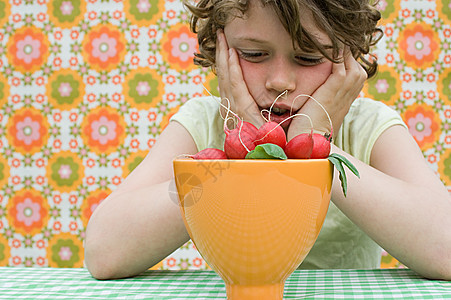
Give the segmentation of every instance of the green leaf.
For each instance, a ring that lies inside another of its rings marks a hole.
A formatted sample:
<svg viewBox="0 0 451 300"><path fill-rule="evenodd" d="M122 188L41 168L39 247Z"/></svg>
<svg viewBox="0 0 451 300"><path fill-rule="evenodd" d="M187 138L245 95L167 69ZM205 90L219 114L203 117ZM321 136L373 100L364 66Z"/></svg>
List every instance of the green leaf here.
<svg viewBox="0 0 451 300"><path fill-rule="evenodd" d="M345 157L344 156L337 153L332 153L328 156L333 157L335 157L336 158L346 165L350 171L351 170L359 179L360 177L360 175L358 171L354 165Z"/></svg>
<svg viewBox="0 0 451 300"><path fill-rule="evenodd" d="M347 179L346 174L343 167L342 162L342 161L337 158L333 156L329 156L328 158L331 163L335 166L339 173L339 179L340 179L343 192L344 195L347 196Z"/></svg>
<svg viewBox="0 0 451 300"><path fill-rule="evenodd" d="M343 164L354 174L360 179L360 175L356 167L345 157L344 156L337 153L332 153L328 156L328 160L336 167L338 172L339 172L339 178L341 182L342 189L345 196L346 198L347 192L347 179Z"/></svg>
<svg viewBox="0 0 451 300"><path fill-rule="evenodd" d="M280 159L284 160L288 159L284 151L280 146L271 143L267 143L265 144L257 145L254 150L251 151L246 155L245 159Z"/></svg>

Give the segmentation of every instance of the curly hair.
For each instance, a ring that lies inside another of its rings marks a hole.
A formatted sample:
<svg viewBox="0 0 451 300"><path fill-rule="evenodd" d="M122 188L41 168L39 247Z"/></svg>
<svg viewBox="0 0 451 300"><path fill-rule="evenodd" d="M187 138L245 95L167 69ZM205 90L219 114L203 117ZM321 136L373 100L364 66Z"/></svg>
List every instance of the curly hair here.
<svg viewBox="0 0 451 300"><path fill-rule="evenodd" d="M349 45L352 54L360 63L367 73L369 79L376 74L378 65L376 57L370 53L371 48L382 38L383 31L376 25L382 16L375 6L374 0L260 0L263 5L270 5L276 13L282 24L291 37L292 41L305 51L318 51L332 62L339 62L338 56L341 44ZM192 14L190 24L192 31L198 35L199 53L195 53L194 63L204 67L211 67L214 72L216 45L216 33L218 29L223 29L227 23L237 17L245 17L251 0L201 0L196 4L190 4L188 0L184 0L184 4ZM320 43L302 27L299 11L306 8L310 9L317 27L326 33L332 43L333 48L332 55L328 54L324 46Z"/></svg>

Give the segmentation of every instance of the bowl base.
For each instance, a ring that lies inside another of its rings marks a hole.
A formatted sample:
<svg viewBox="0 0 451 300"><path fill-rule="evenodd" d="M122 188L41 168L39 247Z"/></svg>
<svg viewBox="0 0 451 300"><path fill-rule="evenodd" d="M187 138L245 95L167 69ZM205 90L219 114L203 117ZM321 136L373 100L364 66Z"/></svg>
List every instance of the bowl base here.
<svg viewBox="0 0 451 300"><path fill-rule="evenodd" d="M240 285L226 284L226 292L228 300L240 300L244 299L249 300L283 300L284 282L281 283L264 285Z"/></svg>

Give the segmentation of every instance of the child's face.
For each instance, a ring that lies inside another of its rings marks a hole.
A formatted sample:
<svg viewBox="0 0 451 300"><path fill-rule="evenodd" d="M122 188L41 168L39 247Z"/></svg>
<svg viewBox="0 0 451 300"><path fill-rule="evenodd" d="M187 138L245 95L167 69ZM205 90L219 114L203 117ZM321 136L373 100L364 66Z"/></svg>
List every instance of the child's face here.
<svg viewBox="0 0 451 300"><path fill-rule="evenodd" d="M297 48L293 48L293 42L276 15L269 6L264 7L255 1L252 1L246 18L236 18L224 27L224 31L229 47L237 50L244 78L250 93L261 109L268 109L277 96L284 91L288 89L288 98L282 98L278 100L275 106L290 109L293 98L300 94L312 94L330 75L332 68L332 62L323 57L319 51L314 53L306 53ZM330 39L314 25L310 12L304 11L301 15L301 22L304 27L317 38L319 42L325 45L330 45ZM294 113L302 106L304 100L297 100L293 107Z"/></svg>

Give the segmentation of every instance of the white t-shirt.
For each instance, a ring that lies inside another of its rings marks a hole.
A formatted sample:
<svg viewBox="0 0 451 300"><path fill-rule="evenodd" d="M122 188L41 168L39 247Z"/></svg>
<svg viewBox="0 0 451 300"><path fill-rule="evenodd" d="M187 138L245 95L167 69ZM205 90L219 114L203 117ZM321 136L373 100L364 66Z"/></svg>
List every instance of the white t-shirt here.
<svg viewBox="0 0 451 300"><path fill-rule="evenodd" d="M357 269L370 268L380 268L381 248L337 208L331 201L325 221L317 240L315 244L299 268L308 269L342 269L353 268ZM374 144L383 131L394 125L406 126L399 114L384 104L367 98L359 98L354 101L339 130L334 142L336 146L369 165L371 152ZM206 148L214 148L223 149L225 135L223 129L224 122L219 113L219 99L210 97L192 98L181 107L179 111L170 120L178 122L186 128L192 136L199 151Z"/></svg>

